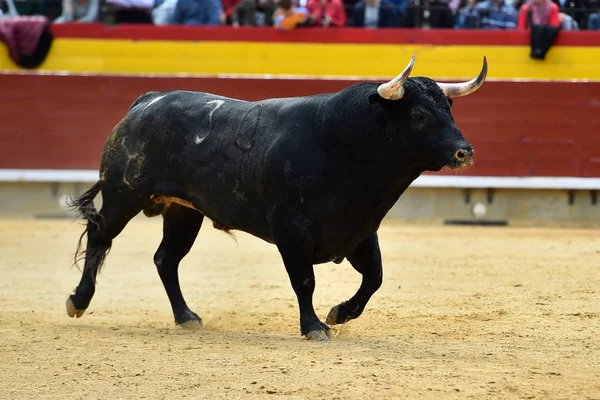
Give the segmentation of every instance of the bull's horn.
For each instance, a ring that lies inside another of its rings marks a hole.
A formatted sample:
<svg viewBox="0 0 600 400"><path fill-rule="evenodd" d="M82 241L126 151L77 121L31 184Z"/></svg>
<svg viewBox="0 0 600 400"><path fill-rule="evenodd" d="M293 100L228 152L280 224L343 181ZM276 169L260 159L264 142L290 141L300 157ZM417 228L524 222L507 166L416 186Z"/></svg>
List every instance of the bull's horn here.
<svg viewBox="0 0 600 400"><path fill-rule="evenodd" d="M484 55L483 62L483 66L478 76L470 81L461 83L436 83L442 90L446 96L451 98L469 95L477 90L483 83L486 77L488 68L487 64L487 60Z"/></svg>
<svg viewBox="0 0 600 400"><path fill-rule="evenodd" d="M388 82L380 85L377 90L379 95L383 98L390 100L398 100L402 98L405 91L403 85L408 78L413 68L416 56L413 55L408 65L400 75Z"/></svg>

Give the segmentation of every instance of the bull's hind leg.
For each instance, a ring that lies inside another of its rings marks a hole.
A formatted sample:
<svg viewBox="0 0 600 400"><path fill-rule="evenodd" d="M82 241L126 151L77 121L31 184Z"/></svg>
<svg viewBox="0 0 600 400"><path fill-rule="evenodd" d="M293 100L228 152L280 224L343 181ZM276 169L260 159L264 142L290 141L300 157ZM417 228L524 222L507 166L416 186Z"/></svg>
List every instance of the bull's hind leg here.
<svg viewBox="0 0 600 400"><path fill-rule="evenodd" d="M85 252L85 263L80 282L75 290L75 293L69 296L66 305L67 312L70 317L81 317L89 305L95 292L96 277L112 245L112 240L119 235L126 225L142 208L141 202L124 196L103 191L103 205L100 211L96 213L90 200L87 204L79 205L80 210L87 220L87 227L82 236L87 233L87 244Z"/></svg>
<svg viewBox="0 0 600 400"><path fill-rule="evenodd" d="M352 266L363 276L361 285L355 295L347 301L333 307L327 317L326 322L331 325L342 324L348 321L360 317L372 295L378 290L382 283L382 263L377 233L364 240L349 257L347 257Z"/></svg>
<svg viewBox="0 0 600 400"><path fill-rule="evenodd" d="M200 317L188 308L181 292L178 275L179 263L191 248L199 232L204 216L199 212L172 202L163 212L163 239L154 257L154 261L172 307L175 323L184 327L196 328L201 326L202 322Z"/></svg>

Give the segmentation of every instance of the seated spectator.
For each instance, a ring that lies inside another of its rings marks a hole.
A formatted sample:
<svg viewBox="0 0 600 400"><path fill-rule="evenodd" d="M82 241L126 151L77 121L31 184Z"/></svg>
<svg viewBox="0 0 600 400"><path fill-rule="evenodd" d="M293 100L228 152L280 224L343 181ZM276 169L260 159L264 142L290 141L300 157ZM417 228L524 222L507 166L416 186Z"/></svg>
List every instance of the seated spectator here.
<svg viewBox="0 0 600 400"><path fill-rule="evenodd" d="M400 16L405 14L407 5L408 4L408 0L388 0L392 5L397 16L398 19Z"/></svg>
<svg viewBox="0 0 600 400"><path fill-rule="evenodd" d="M478 10L477 9L477 4L475 0L468 0L466 6L460 10L456 19L455 24L455 29L479 29L481 22Z"/></svg>
<svg viewBox="0 0 600 400"><path fill-rule="evenodd" d="M527 0L513 0L512 3L512 5L517 11L520 10L521 6L527 2Z"/></svg>
<svg viewBox="0 0 600 400"><path fill-rule="evenodd" d="M11 16L26 16L45 15L45 9L43 1L18 0L11 0L9 4L8 1L0 0L0 8L5 14L9 14Z"/></svg>
<svg viewBox="0 0 600 400"><path fill-rule="evenodd" d="M588 30L600 30L600 0L587 0L586 5L587 11L591 13L585 17L587 18L584 21Z"/></svg>
<svg viewBox="0 0 600 400"><path fill-rule="evenodd" d="M461 10L467 6L468 1L462 0L448 0L448 5L454 15L456 16L459 12Z"/></svg>
<svg viewBox="0 0 600 400"><path fill-rule="evenodd" d="M504 0L485 0L477 4L476 9L480 19L480 28L485 29L515 29L518 15L514 7L505 4Z"/></svg>
<svg viewBox="0 0 600 400"><path fill-rule="evenodd" d="M173 24L188 25L220 25L221 21L221 15L223 11L222 5L220 0L178 0L175 9L173 19Z"/></svg>
<svg viewBox="0 0 600 400"><path fill-rule="evenodd" d="M299 26L305 26L313 23L308 11L305 7L296 7L292 2L292 0L278 0L278 6L273 15L274 25L276 29L283 30L289 30L294 29Z"/></svg>
<svg viewBox="0 0 600 400"><path fill-rule="evenodd" d="M356 4L357 3L361 1L362 0L342 0L344 4L344 8L346 12L348 24L349 22L351 20L353 11Z"/></svg>
<svg viewBox="0 0 600 400"><path fill-rule="evenodd" d="M13 0L6 0L2 2L0 2L0 17L15 17L19 15L17 9Z"/></svg>
<svg viewBox="0 0 600 400"><path fill-rule="evenodd" d="M600 13L593 13L589 15L587 24L588 30L600 30Z"/></svg>
<svg viewBox="0 0 600 400"><path fill-rule="evenodd" d="M349 26L355 27L378 28L393 28L398 26L398 18L393 4L388 0L362 0L355 4Z"/></svg>
<svg viewBox="0 0 600 400"><path fill-rule="evenodd" d="M83 23L89 23L98 22L100 5L99 0L63 0L62 5L62 14L53 22L56 23L76 22Z"/></svg>
<svg viewBox="0 0 600 400"><path fill-rule="evenodd" d="M231 25L232 21L232 15L234 11L237 6L241 1L239 0L221 0L221 2L223 10L220 16L220 18L221 24L226 25Z"/></svg>
<svg viewBox="0 0 600 400"><path fill-rule="evenodd" d="M585 11L586 5L584 0L552 0L559 8L559 12L566 14L574 19L575 24L579 26L585 26L585 19L586 15ZM569 21L571 20L565 17L565 27L571 26Z"/></svg>
<svg viewBox="0 0 600 400"><path fill-rule="evenodd" d="M243 26L274 26L273 15L276 7L273 0L242 0L236 7L231 17L232 26L236 27Z"/></svg>
<svg viewBox="0 0 600 400"><path fill-rule="evenodd" d="M521 30L526 29L531 29L531 25L547 25L555 27L560 27L559 9L557 5L550 0L529 0L520 7L518 18L517 28Z"/></svg>
<svg viewBox="0 0 600 400"><path fill-rule="evenodd" d="M445 0L410 0L407 6L405 15L401 22L401 26L405 27L428 28L453 28L455 24L453 11L450 8L449 3Z"/></svg>
<svg viewBox="0 0 600 400"><path fill-rule="evenodd" d="M331 26L336 27L343 27L347 24L347 19L343 4L341 0L309 0L307 4L307 8L316 26L327 27Z"/></svg>
<svg viewBox="0 0 600 400"><path fill-rule="evenodd" d="M450 8L448 0L429 0L429 9L428 26L431 28L446 28L446 29L454 27L454 14Z"/></svg>
<svg viewBox="0 0 600 400"><path fill-rule="evenodd" d="M105 0L105 4L109 10L108 12L114 16L114 23L119 24L135 24L139 23L144 24L152 24L153 22L151 12L154 6L154 0Z"/></svg>
<svg viewBox="0 0 600 400"><path fill-rule="evenodd" d="M155 5L151 13L152 18L154 25L160 26L163 25L170 25L174 23L174 14L175 8L177 4L177 0L156 0Z"/></svg>
<svg viewBox="0 0 600 400"><path fill-rule="evenodd" d="M63 9L63 0L40 0L44 2L44 12L45 16L49 18L50 21L54 21L62 15ZM98 8L99 9L98 16L98 20L100 20L101 11L102 5L102 1L100 0Z"/></svg>
<svg viewBox="0 0 600 400"><path fill-rule="evenodd" d="M570 30L574 30L578 31L579 30L579 26L576 20L571 16L565 13L561 13L559 14L560 24L561 30L570 31Z"/></svg>

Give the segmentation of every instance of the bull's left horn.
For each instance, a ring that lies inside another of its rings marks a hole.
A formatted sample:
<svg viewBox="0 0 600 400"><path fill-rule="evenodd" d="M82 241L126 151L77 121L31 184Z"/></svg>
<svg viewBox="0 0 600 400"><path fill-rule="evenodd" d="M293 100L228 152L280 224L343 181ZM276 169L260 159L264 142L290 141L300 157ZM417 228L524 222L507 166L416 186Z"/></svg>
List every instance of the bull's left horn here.
<svg viewBox="0 0 600 400"><path fill-rule="evenodd" d="M383 98L390 100L398 100L402 98L405 91L403 85L408 78L413 68L416 56L417 55L413 55L408 65L400 75L388 82L380 85L377 90L378 94Z"/></svg>
<svg viewBox="0 0 600 400"><path fill-rule="evenodd" d="M483 62L483 66L478 76L470 81L461 83L436 83L442 90L446 96L451 98L465 96L470 94L476 91L483 83L487 75L488 66L486 57L484 55Z"/></svg>

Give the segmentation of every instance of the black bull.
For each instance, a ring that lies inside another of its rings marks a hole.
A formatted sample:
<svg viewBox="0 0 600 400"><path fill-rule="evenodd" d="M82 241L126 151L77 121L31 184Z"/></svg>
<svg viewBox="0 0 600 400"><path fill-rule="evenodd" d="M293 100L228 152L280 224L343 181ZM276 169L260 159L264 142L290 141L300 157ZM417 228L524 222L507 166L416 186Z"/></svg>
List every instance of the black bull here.
<svg viewBox="0 0 600 400"><path fill-rule="evenodd" d="M132 218L142 211L148 216L163 215L163 239L153 258L172 307L176 324L191 327L201 326L201 318L188 308L181 292L178 277L178 265L193 245L205 216L220 230L241 230L276 245L298 300L301 334L312 340L327 340L333 337L329 327L320 321L314 310L312 299L315 283L313 265L346 259L362 276L362 283L354 296L331 309L325 322L339 324L360 316L369 300L382 283L382 265L377 232L383 218L411 183L424 171L471 166L473 150L456 126L451 112L452 98L472 93L483 83L487 72L486 58L479 76L470 81L457 84L438 83L426 77L409 78L415 56L399 76L384 84L356 83L336 93L249 102L203 93L180 91L146 93L137 99L107 139L102 155L99 181L72 204L88 222L79 242L75 260L85 258L81 281L66 303L67 315L81 317L94 296L96 276L115 238ZM102 191L103 204L99 212L94 208L93 199ZM84 252L79 246L87 232L87 246Z"/></svg>

